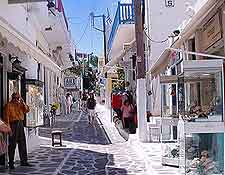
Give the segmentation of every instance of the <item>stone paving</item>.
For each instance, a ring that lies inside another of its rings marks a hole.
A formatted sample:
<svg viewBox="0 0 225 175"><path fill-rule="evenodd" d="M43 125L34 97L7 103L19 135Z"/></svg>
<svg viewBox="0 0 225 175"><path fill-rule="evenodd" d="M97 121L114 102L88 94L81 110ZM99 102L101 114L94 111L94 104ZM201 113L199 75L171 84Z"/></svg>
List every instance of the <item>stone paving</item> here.
<svg viewBox="0 0 225 175"><path fill-rule="evenodd" d="M30 174L39 175L41 174L46 175L145 175L147 171L143 160L137 156L128 142L119 142L111 144L109 139L106 134L104 129L100 122L96 123L95 127L89 125L88 123L86 114L80 115L77 111L71 115L64 117L57 118L57 121L53 129L58 129L63 131L63 143L65 144L68 142L73 143L73 146L69 146L62 148L53 148L49 145L46 145L29 154L29 161L35 166L28 168L21 167L16 163L16 169L12 171L5 169L0 169L0 174L9 175L7 174L18 175L26 175ZM40 128L40 136L50 139L51 128Z"/></svg>

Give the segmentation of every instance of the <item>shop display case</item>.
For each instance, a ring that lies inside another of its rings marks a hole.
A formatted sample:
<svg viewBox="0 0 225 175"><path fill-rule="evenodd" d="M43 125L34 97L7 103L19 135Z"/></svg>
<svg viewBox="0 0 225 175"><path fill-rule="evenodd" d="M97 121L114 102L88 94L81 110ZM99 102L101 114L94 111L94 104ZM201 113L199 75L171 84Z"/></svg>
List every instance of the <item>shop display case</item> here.
<svg viewBox="0 0 225 175"><path fill-rule="evenodd" d="M161 88L161 137L162 159L162 164L165 165L175 166L178 167L179 165L179 146L177 142L177 127L179 118L177 108L178 110L177 103L177 76L171 75L169 76L161 76L160 80Z"/></svg>
<svg viewBox="0 0 225 175"><path fill-rule="evenodd" d="M224 171L224 128L223 113L224 111L223 106L224 102L223 91L224 91L223 84L223 60L217 60L200 60L184 61L181 63L182 71L180 75L178 75L178 110L179 114L178 131L179 157L180 174L195 175L222 175Z"/></svg>
<svg viewBox="0 0 225 175"><path fill-rule="evenodd" d="M44 105L44 101L43 82L37 80L29 79L30 80L26 80L26 102L30 109L30 111L26 116L26 127L36 127L41 126L44 124L43 115Z"/></svg>

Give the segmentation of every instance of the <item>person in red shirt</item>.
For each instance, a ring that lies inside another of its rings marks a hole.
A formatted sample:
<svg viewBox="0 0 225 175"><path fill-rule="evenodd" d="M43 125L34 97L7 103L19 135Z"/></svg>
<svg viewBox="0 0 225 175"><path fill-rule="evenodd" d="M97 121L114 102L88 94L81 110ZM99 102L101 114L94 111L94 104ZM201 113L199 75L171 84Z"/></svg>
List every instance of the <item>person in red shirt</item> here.
<svg viewBox="0 0 225 175"><path fill-rule="evenodd" d="M113 94L112 97L112 108L116 113L119 119L120 118L122 117L121 114L122 99L122 96L119 94Z"/></svg>

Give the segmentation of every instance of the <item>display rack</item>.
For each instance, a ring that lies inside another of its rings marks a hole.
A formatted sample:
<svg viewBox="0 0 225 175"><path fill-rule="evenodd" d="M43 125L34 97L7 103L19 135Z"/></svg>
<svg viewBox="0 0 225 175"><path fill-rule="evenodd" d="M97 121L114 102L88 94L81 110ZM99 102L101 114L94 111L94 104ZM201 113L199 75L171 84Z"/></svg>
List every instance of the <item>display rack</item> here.
<svg viewBox="0 0 225 175"><path fill-rule="evenodd" d="M178 131L179 157L180 174L193 175L222 175L224 171L224 118L223 120L224 107L223 66L223 60L217 60L198 60L184 61L181 63L182 71L178 76L178 110L179 114Z"/></svg>

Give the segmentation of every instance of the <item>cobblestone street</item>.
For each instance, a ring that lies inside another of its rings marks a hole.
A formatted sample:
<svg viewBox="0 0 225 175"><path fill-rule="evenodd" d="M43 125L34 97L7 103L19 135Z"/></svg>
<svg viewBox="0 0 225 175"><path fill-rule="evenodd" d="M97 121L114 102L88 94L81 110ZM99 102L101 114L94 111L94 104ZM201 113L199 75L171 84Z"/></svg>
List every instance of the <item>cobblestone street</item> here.
<svg viewBox="0 0 225 175"><path fill-rule="evenodd" d="M146 174L145 162L135 154L128 142L120 142L113 144L111 144L99 120L94 127L90 126L88 123L86 115L76 112L71 115L63 118L59 116L53 130L59 130L63 131L63 147L53 148L51 146L50 138L51 128L40 128L40 136L48 141L35 151L29 154L29 160L34 166L30 168L26 168L18 166L15 170L11 171L7 170L1 170L0 173L5 175L9 174L18 175L34 174L35 175L41 174L46 175L84 175L105 175L142 175Z"/></svg>

